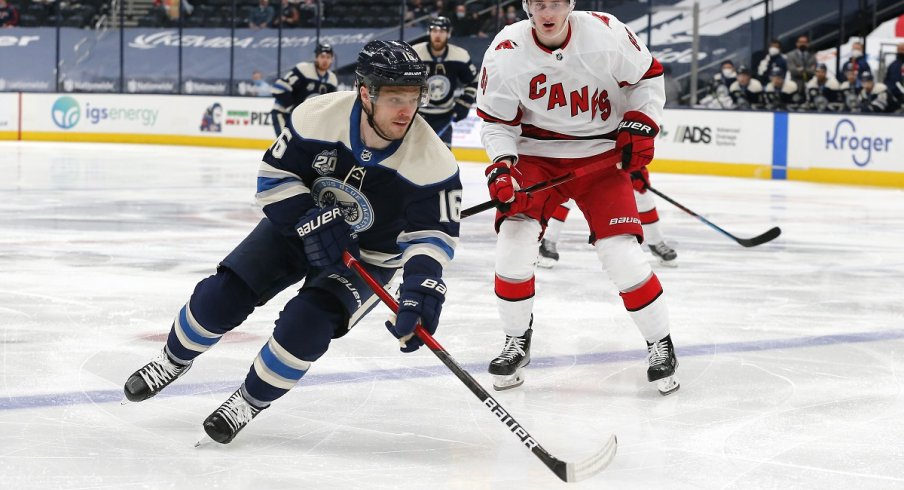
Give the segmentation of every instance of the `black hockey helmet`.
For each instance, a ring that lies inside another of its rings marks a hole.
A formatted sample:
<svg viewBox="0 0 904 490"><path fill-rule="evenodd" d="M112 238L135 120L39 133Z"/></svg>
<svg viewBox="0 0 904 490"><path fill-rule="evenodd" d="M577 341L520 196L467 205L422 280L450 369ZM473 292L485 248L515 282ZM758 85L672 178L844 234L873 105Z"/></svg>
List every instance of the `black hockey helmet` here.
<svg viewBox="0 0 904 490"><path fill-rule="evenodd" d="M438 16L431 19L428 25L428 31L435 29L442 29L448 31L451 35L452 28L452 24L451 20L447 17L443 16Z"/></svg>
<svg viewBox="0 0 904 490"><path fill-rule="evenodd" d="M367 43L359 54L356 69L356 80L359 87L363 85L367 87L372 97L376 97L381 87L386 86L415 86L421 88L421 106L427 101L427 87L428 67L418 56L410 45L402 41L373 40Z"/></svg>
<svg viewBox="0 0 904 490"><path fill-rule="evenodd" d="M318 43L315 49L315 56L322 53L326 53L334 55L334 53L332 45L328 43Z"/></svg>

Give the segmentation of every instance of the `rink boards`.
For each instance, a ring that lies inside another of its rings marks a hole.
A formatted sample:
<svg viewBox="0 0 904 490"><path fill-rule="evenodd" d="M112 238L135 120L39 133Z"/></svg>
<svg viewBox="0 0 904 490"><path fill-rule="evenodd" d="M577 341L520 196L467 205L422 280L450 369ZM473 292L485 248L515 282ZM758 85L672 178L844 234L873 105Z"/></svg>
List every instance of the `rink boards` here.
<svg viewBox="0 0 904 490"><path fill-rule="evenodd" d="M904 117L843 114L783 113L705 110L667 109L656 147L656 159L651 169L661 172L883 186L904 188L904 132ZM265 149L274 138L269 114L272 103L270 98L144 95L0 93L0 139L12 140L147 143ZM479 139L479 121L473 114L468 119L456 124L453 144L456 155L461 161L487 161Z"/></svg>

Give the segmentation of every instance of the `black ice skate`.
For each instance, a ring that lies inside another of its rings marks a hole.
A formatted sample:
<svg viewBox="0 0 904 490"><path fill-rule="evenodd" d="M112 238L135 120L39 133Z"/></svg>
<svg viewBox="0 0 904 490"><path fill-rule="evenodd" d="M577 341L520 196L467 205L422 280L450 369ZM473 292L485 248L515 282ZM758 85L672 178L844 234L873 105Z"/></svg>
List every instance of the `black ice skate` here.
<svg viewBox="0 0 904 490"><path fill-rule="evenodd" d="M655 244L649 244L648 248L653 255L664 265L673 267L677 266L676 257L677 259L677 252L663 241Z"/></svg>
<svg viewBox="0 0 904 490"><path fill-rule="evenodd" d="M556 243L545 239L542 239L539 248L539 256L537 266L545 268L553 268L560 258L556 248Z"/></svg>
<svg viewBox="0 0 904 490"><path fill-rule="evenodd" d="M680 385L675 374L676 369L678 365L670 335L654 343L647 343L649 367L647 373L648 381L653 382L657 382L657 387L662 395L668 395L678 390Z"/></svg>
<svg viewBox="0 0 904 490"><path fill-rule="evenodd" d="M192 363L180 364L172 360L164 349L156 358L132 374L127 380L124 386L124 394L127 401L136 402L145 400L154 396L190 369Z"/></svg>
<svg viewBox="0 0 904 490"><path fill-rule="evenodd" d="M506 342L502 351L489 365L489 372L495 376L493 386L495 390L500 391L517 387L523 384L524 377L522 368L530 363L530 347L532 332L530 326L523 335L518 337L506 335Z"/></svg>
<svg viewBox="0 0 904 490"><path fill-rule="evenodd" d="M242 394L241 387L225 402L203 421L203 426L206 433L212 440L222 444L229 444L245 426L264 409L250 404Z"/></svg>

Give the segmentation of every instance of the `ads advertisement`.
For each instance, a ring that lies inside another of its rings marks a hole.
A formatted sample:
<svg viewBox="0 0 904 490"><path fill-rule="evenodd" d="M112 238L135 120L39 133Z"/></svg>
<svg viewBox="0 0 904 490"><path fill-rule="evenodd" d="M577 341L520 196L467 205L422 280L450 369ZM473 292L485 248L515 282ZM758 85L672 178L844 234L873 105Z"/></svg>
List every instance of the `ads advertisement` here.
<svg viewBox="0 0 904 490"><path fill-rule="evenodd" d="M788 153L788 169L808 169L815 168L863 171L904 172L904 118L892 116L869 116L846 114L835 115L819 114L793 114L789 116Z"/></svg>
<svg viewBox="0 0 904 490"><path fill-rule="evenodd" d="M88 133L185 136L255 139L270 141L275 137L270 119L271 99L229 97L77 94L23 94L23 106L22 129L26 136L30 133Z"/></svg>
<svg viewBox="0 0 904 490"><path fill-rule="evenodd" d="M680 161L767 165L772 161L773 129L773 115L769 113L746 112L736 111L730 112L714 110L687 110L667 109L664 114L663 123L656 141L656 158Z"/></svg>
<svg viewBox="0 0 904 490"><path fill-rule="evenodd" d="M19 94L6 94L0 93L0 140L9 140L18 138L18 104Z"/></svg>

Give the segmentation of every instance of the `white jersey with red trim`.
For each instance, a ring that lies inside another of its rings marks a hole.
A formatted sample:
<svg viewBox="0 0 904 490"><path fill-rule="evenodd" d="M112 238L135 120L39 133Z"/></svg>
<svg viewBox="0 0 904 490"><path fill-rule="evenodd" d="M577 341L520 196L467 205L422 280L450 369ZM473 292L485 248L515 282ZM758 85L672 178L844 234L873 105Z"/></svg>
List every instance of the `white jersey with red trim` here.
<svg viewBox="0 0 904 490"><path fill-rule="evenodd" d="M513 24L500 31L488 48L484 57L477 100L478 115L485 121L480 131L482 142L492 161L507 155L530 155L547 157L576 158L600 154L613 148L616 128L626 111L640 111L659 124L661 120L665 97L662 66L629 28L608 13L576 11L569 16L568 35L562 46L554 51L539 44L529 19Z"/></svg>

